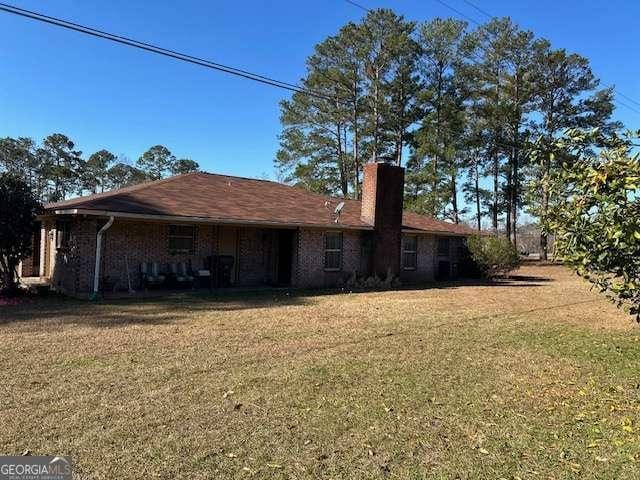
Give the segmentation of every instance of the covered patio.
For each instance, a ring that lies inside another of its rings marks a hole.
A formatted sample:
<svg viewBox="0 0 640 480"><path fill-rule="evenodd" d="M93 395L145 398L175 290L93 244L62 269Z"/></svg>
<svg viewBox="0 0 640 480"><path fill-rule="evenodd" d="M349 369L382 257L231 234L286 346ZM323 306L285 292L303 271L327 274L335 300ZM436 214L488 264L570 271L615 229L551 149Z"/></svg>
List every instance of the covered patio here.
<svg viewBox="0 0 640 480"><path fill-rule="evenodd" d="M135 293L140 296L164 295L169 292L247 287L286 287L292 283L296 236L296 228L271 228L237 225L225 225L201 222L157 221L142 221L125 218L116 218L109 225L109 218L69 218L43 219L40 255L40 282L49 282L52 287L70 291L85 292L92 291L97 277L98 294L113 297Z"/></svg>

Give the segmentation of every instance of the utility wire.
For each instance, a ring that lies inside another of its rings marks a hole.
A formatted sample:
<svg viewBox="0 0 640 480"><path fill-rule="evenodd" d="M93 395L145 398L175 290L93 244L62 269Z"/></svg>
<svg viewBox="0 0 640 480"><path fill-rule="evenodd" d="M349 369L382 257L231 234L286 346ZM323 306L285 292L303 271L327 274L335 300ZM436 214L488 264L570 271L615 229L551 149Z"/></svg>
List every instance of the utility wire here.
<svg viewBox="0 0 640 480"><path fill-rule="evenodd" d="M456 13L466 19L477 25L480 25L480 23L449 4L442 0L434 0L438 3L442 5L446 8ZM616 95L625 99L640 107L640 103L629 96L621 92L612 84L603 83L604 88L610 88L615 91ZM468 5L490 19L498 18L496 16L483 9L473 2L469 0L462 0ZM640 110L622 101L619 98L614 100L621 105L639 114L640 114Z"/></svg>
<svg viewBox="0 0 640 480"><path fill-rule="evenodd" d="M442 0L434 0L438 3L457 14L463 18L479 26L481 25L481 23ZM622 97L640 106L640 103L625 95L618 90L612 85L607 84L603 82L602 85L605 88L610 88L615 92L617 96ZM462 0L466 3L484 15L491 19L497 18L468 0ZM612 99L617 103L636 113L640 114L640 110L617 98ZM478 44L478 48L486 53L488 53L487 49ZM471 63L479 64L478 57L473 57L476 61Z"/></svg>
<svg viewBox="0 0 640 480"><path fill-rule="evenodd" d="M490 143L491 148L498 147L509 148L513 148L514 143L512 142L507 143L499 141L493 140ZM362 5L351 0L345 0L345 2L350 4L362 10L367 12L371 12L372 10ZM440 131L443 134L451 136L456 136L460 134L460 132L454 132L448 128L441 128ZM475 65L479 64L481 60L476 56L474 55L471 62ZM481 24L469 17L469 20L479 25ZM499 132L502 137L502 128ZM464 16L461 12L459 13Z"/></svg>
<svg viewBox="0 0 640 480"><path fill-rule="evenodd" d="M351 0L345 0L345 2L350 4L365 11L370 12L372 10L362 5Z"/></svg>
<svg viewBox="0 0 640 480"><path fill-rule="evenodd" d="M490 143L490 148L500 147L504 148L509 149L513 148L515 142L505 142L493 140L488 143ZM345 0L345 2L350 4L362 10L367 12L371 12L372 10L362 5L351 0ZM450 135L451 136L458 136L461 132L454 132L448 128L441 128L441 133ZM480 60L474 55L472 63L476 65L480 64ZM475 23L479 24L478 22L473 20L474 19L469 18L469 20ZM499 133L502 135L502 128Z"/></svg>
<svg viewBox="0 0 640 480"><path fill-rule="evenodd" d="M456 13L470 22L480 26L481 23L441 0L434 0L437 2ZM494 141L491 142L493 146L506 148L512 148L514 144L511 142L506 143L501 141ZM351 0L345 0L345 2L367 12L371 12L372 10L362 5ZM616 102L626 107L635 112L640 113L639 111L618 99L615 99ZM478 65L481 61L475 56L471 61L472 64ZM444 128L442 133L458 135L454 133L450 129ZM484 14L489 16L491 18L495 18L487 12L483 11L478 7L475 8L479 10ZM471 4L471 2L464 0L467 3ZM486 49L480 48L487 53ZM502 129L500 129L500 133L502 136Z"/></svg>
<svg viewBox="0 0 640 480"><path fill-rule="evenodd" d="M480 22L469 16L452 6L441 0L435 0L435 1L443 6L448 9L456 13L463 18L476 25L480 26L481 24Z"/></svg>
<svg viewBox="0 0 640 480"><path fill-rule="evenodd" d="M336 99L315 91L306 89L298 85L282 81L245 70L222 64L205 59L130 38L97 29L80 24L17 7L12 5L0 2L0 10L9 13L30 19L92 36L168 57L212 69L243 78L290 91L336 102Z"/></svg>
<svg viewBox="0 0 640 480"><path fill-rule="evenodd" d="M463 0L465 3L473 8L477 11L486 16L489 18L493 18L493 15L492 15L485 10L480 7L476 4L472 2L467 0Z"/></svg>
<svg viewBox="0 0 640 480"><path fill-rule="evenodd" d="M492 19L496 17L487 11L483 9L473 2L469 0L463 0L466 4L470 6L488 18ZM616 92L618 96L622 97L636 105L640 107L640 102L637 101L621 92L616 88L612 85L603 84L606 87L612 87ZM633 108L618 99L619 103L633 110ZM445 3L439 0L435 0L444 5L447 6Z"/></svg>

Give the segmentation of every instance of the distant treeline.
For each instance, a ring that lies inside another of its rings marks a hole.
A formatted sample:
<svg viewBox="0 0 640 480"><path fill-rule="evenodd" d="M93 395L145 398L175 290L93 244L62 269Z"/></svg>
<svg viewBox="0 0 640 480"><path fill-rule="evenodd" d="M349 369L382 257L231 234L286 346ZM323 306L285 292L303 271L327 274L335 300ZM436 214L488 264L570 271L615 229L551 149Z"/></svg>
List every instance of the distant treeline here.
<svg viewBox="0 0 640 480"><path fill-rule="evenodd" d="M27 137L14 138L8 137L0 139L0 170L15 173L28 182L33 191L42 202L58 201L76 195L101 192L147 181L160 179L166 176L197 171L199 167L198 163L190 159L178 159L165 147L161 145L153 146L141 155L134 165L106 150L97 151L85 158L81 151L76 150L74 142L61 133L55 133L48 136L39 144Z"/></svg>

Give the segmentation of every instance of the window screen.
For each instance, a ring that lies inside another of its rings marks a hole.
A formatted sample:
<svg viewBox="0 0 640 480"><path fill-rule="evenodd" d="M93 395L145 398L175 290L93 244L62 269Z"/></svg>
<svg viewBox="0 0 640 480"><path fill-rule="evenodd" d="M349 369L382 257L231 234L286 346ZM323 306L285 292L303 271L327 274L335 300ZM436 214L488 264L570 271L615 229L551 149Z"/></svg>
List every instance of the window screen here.
<svg viewBox="0 0 640 480"><path fill-rule="evenodd" d="M341 232L327 232L325 235L325 245L324 268L327 270L340 270L342 267L342 249L343 237Z"/></svg>
<svg viewBox="0 0 640 480"><path fill-rule="evenodd" d="M417 267L417 236L413 235L403 237L403 256L402 254L403 268L406 270L415 270Z"/></svg>
<svg viewBox="0 0 640 480"><path fill-rule="evenodd" d="M169 225L169 254L195 254L195 227L187 225Z"/></svg>
<svg viewBox="0 0 640 480"><path fill-rule="evenodd" d="M439 238L438 241L438 255L445 256L449 256L450 252L450 239L448 238Z"/></svg>

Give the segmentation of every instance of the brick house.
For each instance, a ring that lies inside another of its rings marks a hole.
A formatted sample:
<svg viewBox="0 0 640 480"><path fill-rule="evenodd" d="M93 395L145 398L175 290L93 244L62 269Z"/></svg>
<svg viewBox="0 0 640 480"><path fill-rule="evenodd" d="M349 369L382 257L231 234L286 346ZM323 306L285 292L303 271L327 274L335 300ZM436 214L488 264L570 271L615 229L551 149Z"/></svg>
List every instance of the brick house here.
<svg viewBox="0 0 640 480"><path fill-rule="evenodd" d="M186 174L104 193L77 198L47 205L42 217L36 261L30 260L26 270L47 280L56 290L73 295L82 295L101 290L126 290L130 284L135 290L141 287L140 265L144 262L156 262L161 266L176 262L189 262L193 271L206 268L212 258L222 255L234 258L230 273L231 284L236 286L283 285L294 287L328 287L337 285L354 275L364 277L376 274L383 278L390 272L405 284L456 277L465 237L473 233L472 229L403 210L404 169L385 163L368 163L364 169L362 200L341 199L320 195L275 182L203 173ZM335 210L341 202L340 213Z"/></svg>

